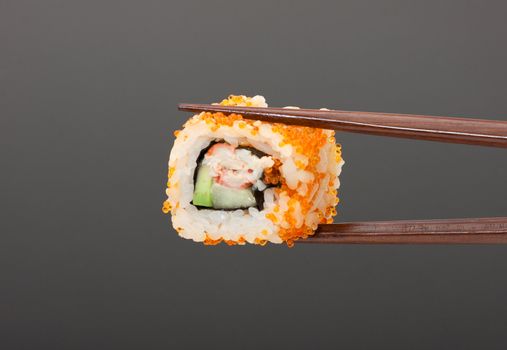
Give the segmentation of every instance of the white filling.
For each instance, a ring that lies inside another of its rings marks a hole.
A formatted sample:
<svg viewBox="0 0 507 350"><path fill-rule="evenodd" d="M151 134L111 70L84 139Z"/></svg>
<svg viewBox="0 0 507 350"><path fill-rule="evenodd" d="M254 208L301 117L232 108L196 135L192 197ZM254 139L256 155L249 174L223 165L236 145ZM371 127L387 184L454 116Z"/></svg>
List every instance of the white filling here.
<svg viewBox="0 0 507 350"><path fill-rule="evenodd" d="M275 164L271 156L265 156L260 158L252 154L252 152L246 149L236 149L232 146L224 143L220 143L212 146L205 156L202 163L210 168L210 175L215 178L217 182L226 187L235 188L248 188L254 186L254 190L258 188L261 191L267 187L260 179L262 176L264 169L272 167Z"/></svg>

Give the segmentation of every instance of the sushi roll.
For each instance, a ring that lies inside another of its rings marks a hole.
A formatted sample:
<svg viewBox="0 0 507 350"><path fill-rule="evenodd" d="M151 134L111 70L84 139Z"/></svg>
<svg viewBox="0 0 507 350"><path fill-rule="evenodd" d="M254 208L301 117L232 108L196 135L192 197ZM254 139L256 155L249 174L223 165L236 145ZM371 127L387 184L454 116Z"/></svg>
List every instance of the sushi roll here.
<svg viewBox="0 0 507 350"><path fill-rule="evenodd" d="M164 213L171 213L173 226L181 237L209 245L213 245L222 242L232 245L249 243L263 245L269 242L293 245L296 240L306 238L314 233L319 223L331 223L336 212L335 207L338 203L337 190L340 184L338 177L343 163L340 146L335 143L334 131L249 120L237 114L226 115L222 113L201 112L195 115L184 124L183 129L175 132L175 142L170 154L167 187L166 191L167 197L162 209ZM219 104L225 105L268 107L263 96L249 97L231 95Z"/></svg>

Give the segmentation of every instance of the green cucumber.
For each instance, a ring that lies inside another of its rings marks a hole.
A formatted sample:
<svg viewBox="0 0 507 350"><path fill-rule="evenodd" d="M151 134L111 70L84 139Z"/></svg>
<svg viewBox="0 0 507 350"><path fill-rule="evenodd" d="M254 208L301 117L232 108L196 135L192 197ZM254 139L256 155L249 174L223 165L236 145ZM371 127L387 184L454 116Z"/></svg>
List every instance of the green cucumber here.
<svg viewBox="0 0 507 350"><path fill-rule="evenodd" d="M230 188L214 183L211 187L211 197L213 204L213 208L218 209L230 209L247 208L251 207L256 206L256 200L254 195L251 189L234 189Z"/></svg>
<svg viewBox="0 0 507 350"><path fill-rule="evenodd" d="M213 207L213 204L211 190L213 183L213 179L210 174L210 170L208 166L202 165L198 170L197 178L195 183L195 187L193 197L193 204L197 206L209 207Z"/></svg>

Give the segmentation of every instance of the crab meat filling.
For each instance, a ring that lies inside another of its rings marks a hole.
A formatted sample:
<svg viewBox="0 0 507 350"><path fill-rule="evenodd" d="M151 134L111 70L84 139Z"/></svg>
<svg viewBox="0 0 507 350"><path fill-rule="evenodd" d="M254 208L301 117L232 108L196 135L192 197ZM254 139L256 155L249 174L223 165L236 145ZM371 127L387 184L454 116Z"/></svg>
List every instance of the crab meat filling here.
<svg viewBox="0 0 507 350"><path fill-rule="evenodd" d="M244 209L251 207L257 207L261 209L263 198L262 192L268 187L262 180L265 169L272 167L275 163L272 157L246 147L236 147L224 142L213 144L202 152L205 153L199 157L196 172L193 199L193 204L199 207L226 210Z"/></svg>

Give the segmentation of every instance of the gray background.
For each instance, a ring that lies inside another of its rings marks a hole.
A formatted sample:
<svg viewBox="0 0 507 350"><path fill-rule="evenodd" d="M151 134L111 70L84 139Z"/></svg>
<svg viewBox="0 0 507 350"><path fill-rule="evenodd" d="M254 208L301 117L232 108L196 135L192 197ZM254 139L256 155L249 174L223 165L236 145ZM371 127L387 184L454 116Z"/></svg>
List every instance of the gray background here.
<svg viewBox="0 0 507 350"><path fill-rule="evenodd" d="M175 111L177 102L211 102L233 93L265 95L272 106L294 105L359 110L478 117L507 120L507 86L506 5L505 1L179 1L0 1L0 219L0 348L5 349L176 349L183 348L262 349L266 348L505 349L507 345L507 246L337 246L297 245L293 250L283 246L207 247L178 238L161 211L172 132L190 115ZM346 164L343 172L339 221L494 216L507 215L507 152L503 150L339 133Z"/></svg>

